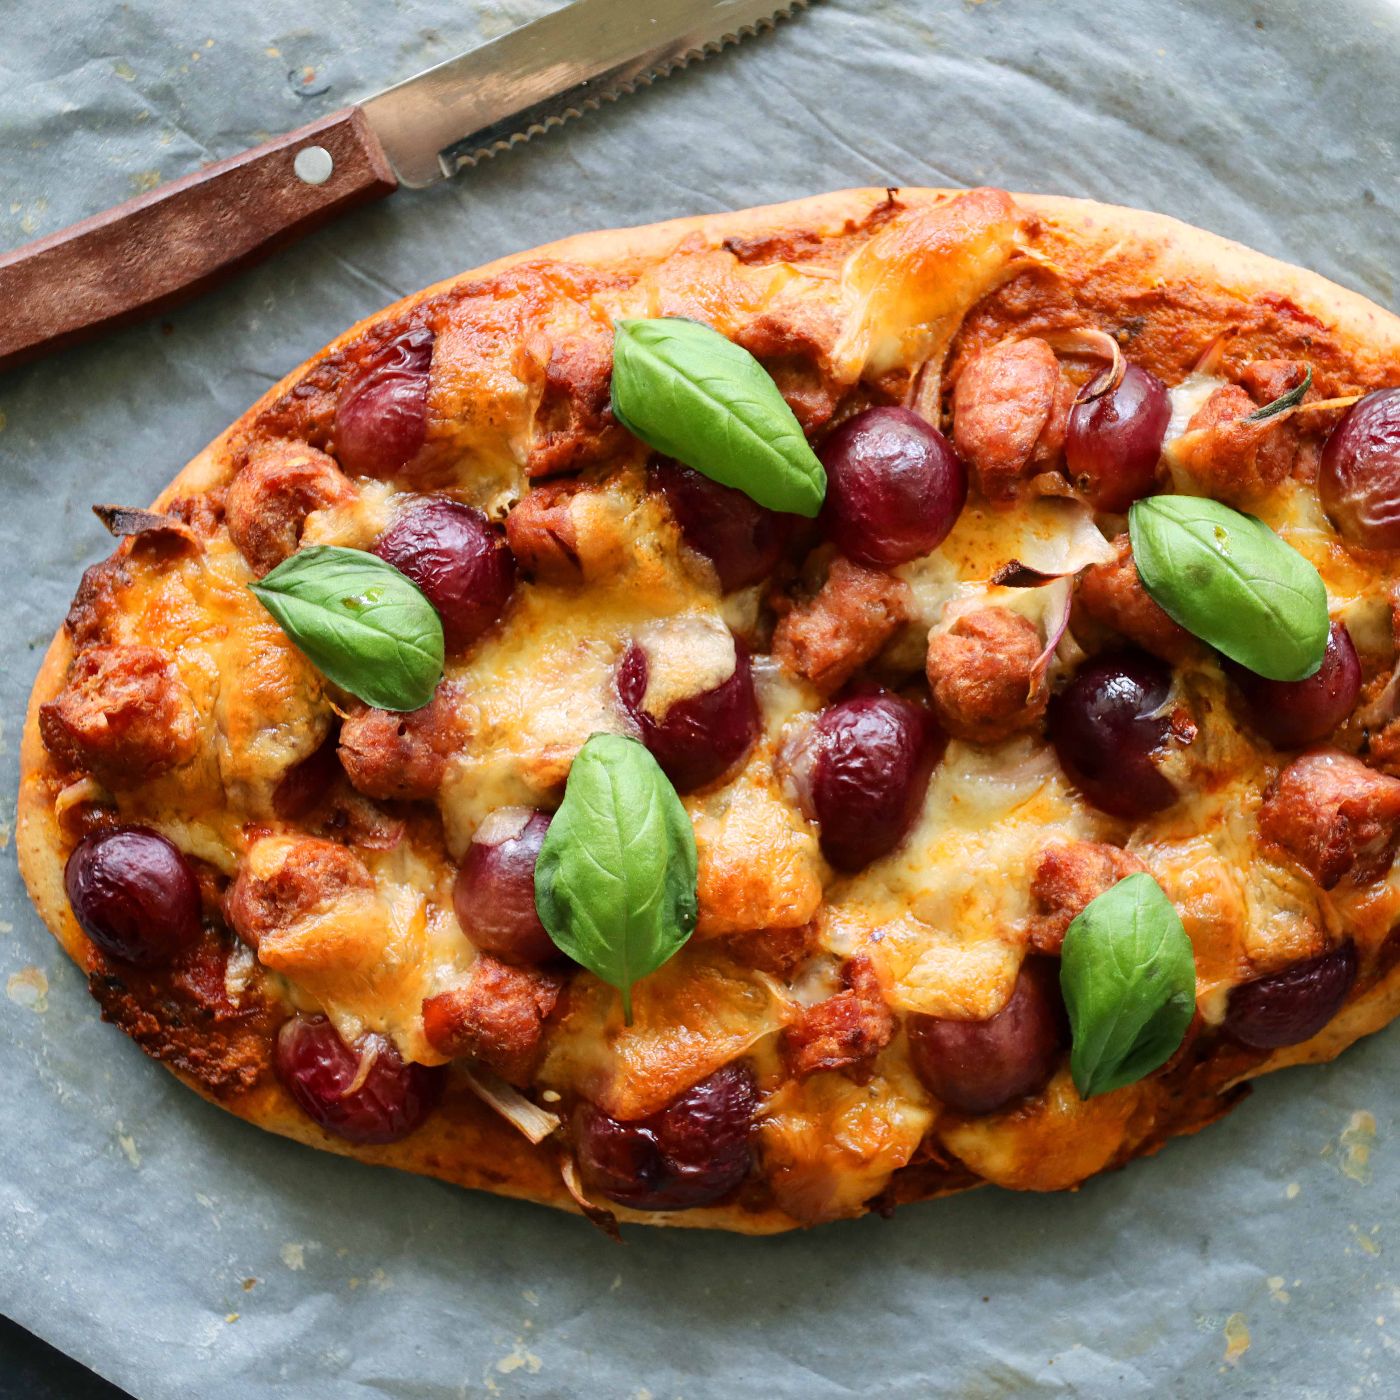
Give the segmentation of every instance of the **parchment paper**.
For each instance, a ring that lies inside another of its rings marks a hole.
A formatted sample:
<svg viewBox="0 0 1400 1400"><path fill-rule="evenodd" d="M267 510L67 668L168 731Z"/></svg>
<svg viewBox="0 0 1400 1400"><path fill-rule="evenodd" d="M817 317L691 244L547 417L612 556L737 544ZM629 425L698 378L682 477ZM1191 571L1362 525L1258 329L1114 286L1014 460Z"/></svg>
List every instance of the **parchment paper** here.
<svg viewBox="0 0 1400 1400"><path fill-rule="evenodd" d="M237 1397L763 1397L1059 1395L1395 1395L1400 1306L1396 1229L1400 1032L1357 1046L1335 1067L1278 1075L1226 1122L1071 1196L1029 1197L993 1191L771 1241L634 1229L620 1250L575 1219L337 1160L255 1131L197 1100L99 1018L80 978L31 912L8 852L0 868L0 1309L146 1400ZM272 381L356 318L439 277L563 234L870 183L984 183L1079 194L1166 211L1304 264L1394 306L1400 11L1385 1L1113 0L824 0L803 19L453 182L359 214L177 315L0 380L1 802L12 817L18 732L32 673L85 565L110 547L87 508L92 500L144 502ZM548 4L402 0L392 5L300 0L53 0L0 8L0 247L13 245L323 113L541 11Z"/></svg>

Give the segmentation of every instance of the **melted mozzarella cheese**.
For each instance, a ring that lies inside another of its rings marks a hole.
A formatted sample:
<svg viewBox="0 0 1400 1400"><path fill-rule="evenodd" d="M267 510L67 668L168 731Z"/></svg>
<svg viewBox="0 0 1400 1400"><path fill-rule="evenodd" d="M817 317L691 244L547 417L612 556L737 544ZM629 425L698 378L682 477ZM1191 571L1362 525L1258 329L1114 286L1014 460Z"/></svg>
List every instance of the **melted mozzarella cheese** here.
<svg viewBox="0 0 1400 1400"><path fill-rule="evenodd" d="M674 617L648 620L636 628L633 639L648 663L648 676L641 706L647 715L660 723L674 704L713 689L733 676L736 664L735 638L723 618L713 613L686 613Z"/></svg>
<svg viewBox="0 0 1400 1400"><path fill-rule="evenodd" d="M1035 853L1049 841L1091 836L1099 823L1060 775L1052 753L1034 740L1016 739L987 750L953 741L932 779L920 817L909 837L895 852L829 889L820 922L823 945L843 956L862 950L876 963L892 1004L903 1010L962 1019L985 1019L1006 1004L1023 954L1030 906L1028 875Z"/></svg>

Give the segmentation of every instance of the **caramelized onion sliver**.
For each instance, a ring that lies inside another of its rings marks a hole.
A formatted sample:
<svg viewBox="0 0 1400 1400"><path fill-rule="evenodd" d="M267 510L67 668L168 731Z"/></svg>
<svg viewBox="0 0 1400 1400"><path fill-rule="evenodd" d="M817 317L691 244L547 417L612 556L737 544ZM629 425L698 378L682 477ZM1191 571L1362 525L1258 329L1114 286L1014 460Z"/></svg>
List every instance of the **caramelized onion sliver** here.
<svg viewBox="0 0 1400 1400"><path fill-rule="evenodd" d="M1104 331L1089 327L1081 327L1076 329L1046 332L1040 336L1051 348L1063 354L1101 358L1110 362L1107 374L1100 372L1080 388L1075 398L1075 405L1088 404L1116 390L1121 383L1126 371L1126 362L1117 339Z"/></svg>
<svg viewBox="0 0 1400 1400"><path fill-rule="evenodd" d="M1073 594L1073 582L1071 577L1063 576L1046 586L1044 596L1048 602L1044 621L1045 643L1042 651L1032 664L1027 695L1028 704L1044 686L1051 661L1068 628Z"/></svg>
<svg viewBox="0 0 1400 1400"><path fill-rule="evenodd" d="M520 1091L483 1065L461 1066L458 1072L477 1096L516 1128L534 1145L538 1145L560 1128L562 1119L530 1101Z"/></svg>
<svg viewBox="0 0 1400 1400"><path fill-rule="evenodd" d="M617 1218L610 1210L595 1203L585 1195L579 1177L576 1161L571 1154L565 1153L561 1160L561 1175L566 1189L585 1217L610 1239L619 1244L623 1243Z"/></svg>
<svg viewBox="0 0 1400 1400"><path fill-rule="evenodd" d="M349 1085L338 1096L343 1099L351 1097L363 1087L379 1056L382 1044L381 1039L376 1035L371 1035L366 1038L364 1047L361 1051L355 1075Z"/></svg>

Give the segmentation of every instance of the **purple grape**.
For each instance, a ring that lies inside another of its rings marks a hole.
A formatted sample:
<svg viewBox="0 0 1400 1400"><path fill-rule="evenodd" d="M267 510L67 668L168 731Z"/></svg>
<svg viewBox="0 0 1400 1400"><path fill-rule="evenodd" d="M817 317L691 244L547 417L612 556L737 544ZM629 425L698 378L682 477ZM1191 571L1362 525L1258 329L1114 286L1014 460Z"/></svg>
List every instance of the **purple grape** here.
<svg viewBox="0 0 1400 1400"><path fill-rule="evenodd" d="M847 557L876 568L890 568L930 552L946 538L961 512L967 493L967 469L943 434L910 410L896 407L878 407L865 410L843 424L825 441L820 454L829 481L823 516L827 534Z"/></svg>
<svg viewBox="0 0 1400 1400"><path fill-rule="evenodd" d="M77 843L65 866L65 889L77 922L102 953L124 962L144 966L165 964L198 940L201 930L201 903L198 881L188 861L171 842L151 829L134 827L90 833Z"/></svg>

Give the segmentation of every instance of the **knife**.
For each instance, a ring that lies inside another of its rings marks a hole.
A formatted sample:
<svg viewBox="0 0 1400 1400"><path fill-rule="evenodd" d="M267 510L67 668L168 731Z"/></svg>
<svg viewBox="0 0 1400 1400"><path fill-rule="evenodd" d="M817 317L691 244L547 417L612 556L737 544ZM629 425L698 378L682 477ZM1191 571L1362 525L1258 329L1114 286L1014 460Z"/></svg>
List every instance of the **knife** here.
<svg viewBox="0 0 1400 1400"><path fill-rule="evenodd" d="M171 307L319 227L336 215L404 187L420 188L464 169L773 24L807 5L810 0L579 0L371 97L0 257L0 370Z"/></svg>

